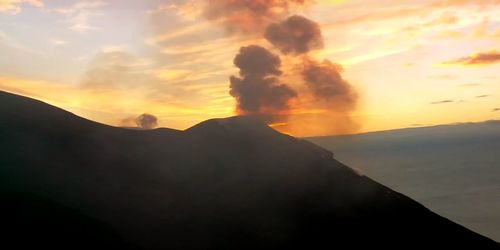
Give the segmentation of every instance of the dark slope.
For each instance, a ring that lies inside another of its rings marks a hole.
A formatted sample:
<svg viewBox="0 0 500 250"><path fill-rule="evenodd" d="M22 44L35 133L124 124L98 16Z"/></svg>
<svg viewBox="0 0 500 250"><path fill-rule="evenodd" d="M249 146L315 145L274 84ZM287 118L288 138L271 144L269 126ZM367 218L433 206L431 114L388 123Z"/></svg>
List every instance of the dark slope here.
<svg viewBox="0 0 500 250"><path fill-rule="evenodd" d="M78 220L92 217L87 224L97 228L105 237L108 227L129 243L145 249L278 249L299 248L308 249L350 247L420 248L443 247L451 248L498 249L498 244L435 214L408 198L356 173L332 158L331 153L308 142L278 133L255 120L241 117L209 120L184 131L163 129L147 131L129 130L101 125L75 116L67 112L31 99L0 92L0 172L2 189L39 196L53 201L82 215ZM109 232L105 244L123 244ZM24 210L27 215L36 217L39 209L35 206ZM59 225L46 224L51 230L65 232ZM19 235L19 238L29 240L37 235ZM98 237L93 236L89 244L99 244ZM78 229L83 226L75 222L73 226ZM86 234L76 236L85 241ZM60 213L50 215L58 218Z"/></svg>
<svg viewBox="0 0 500 250"><path fill-rule="evenodd" d="M36 247L58 249L92 249L98 246L104 249L138 249L127 243L117 233L104 223L44 197L38 196L31 193L22 193L6 189L3 186L0 190L0 196L2 203L0 210L3 232L0 238L4 249L29 249Z"/></svg>

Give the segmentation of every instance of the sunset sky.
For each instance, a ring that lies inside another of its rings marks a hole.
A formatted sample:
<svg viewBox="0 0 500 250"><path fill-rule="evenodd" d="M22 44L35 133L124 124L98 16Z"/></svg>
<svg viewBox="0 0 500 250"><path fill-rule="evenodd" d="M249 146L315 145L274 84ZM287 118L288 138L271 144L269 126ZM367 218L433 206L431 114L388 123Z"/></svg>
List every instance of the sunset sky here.
<svg viewBox="0 0 500 250"><path fill-rule="evenodd" d="M146 112L158 117L159 126L184 129L206 119L237 115L235 98L229 93L230 76L238 76L239 70L232 62L242 46L259 45L280 56L284 82L301 96L304 85L291 74L301 57L286 54L263 37L264 28L246 18L243 26L233 27L233 19L207 14L209 0L143 0L104 0L100 1L64 0L0 0L0 89L42 100L89 119L115 126L133 126L134 118ZM309 51L308 56L318 61L326 59L343 66L342 76L356 92L357 100L355 106L341 116L348 116L349 124L343 124L344 118L326 117L327 112L337 114L336 105L318 108L303 104L307 99L292 100L287 118L273 125L284 132L302 136L364 132L409 127L500 119L500 1L458 0L390 0L317 0L279 12L279 17L273 17L264 24L280 22L292 15L301 15L319 24L324 42L322 48Z"/></svg>

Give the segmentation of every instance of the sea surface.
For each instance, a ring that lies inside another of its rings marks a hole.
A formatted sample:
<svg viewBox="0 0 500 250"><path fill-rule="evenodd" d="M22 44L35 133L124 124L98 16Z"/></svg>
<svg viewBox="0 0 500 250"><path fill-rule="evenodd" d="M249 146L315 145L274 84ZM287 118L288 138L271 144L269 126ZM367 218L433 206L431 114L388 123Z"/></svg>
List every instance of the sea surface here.
<svg viewBox="0 0 500 250"><path fill-rule="evenodd" d="M500 242L500 121L489 121L481 123L471 123L419 128L413 128L353 135L307 138L306 139L332 151L336 159L381 183L412 198L437 213L474 231Z"/></svg>

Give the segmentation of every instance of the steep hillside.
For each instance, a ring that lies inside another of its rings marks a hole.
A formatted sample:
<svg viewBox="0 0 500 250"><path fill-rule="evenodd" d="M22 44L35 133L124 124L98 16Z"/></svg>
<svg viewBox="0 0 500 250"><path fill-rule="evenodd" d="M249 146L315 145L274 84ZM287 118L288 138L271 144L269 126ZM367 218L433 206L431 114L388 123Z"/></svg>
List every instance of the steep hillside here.
<svg viewBox="0 0 500 250"><path fill-rule="evenodd" d="M143 249L298 249L381 247L393 249L446 247L451 248L497 249L499 244L433 213L407 197L357 173L334 159L331 153L306 141L278 133L256 120L248 117L209 120L184 131L164 129L142 131L110 127L89 121L35 100L0 92L0 165L1 187L11 193L21 193L41 197L82 216L74 221L87 218L89 227L106 228L96 232L110 232L108 241L92 241L96 248L113 244L125 244ZM64 212L37 214L39 207L33 206L24 213L30 216L39 228L64 232L65 228L80 229L85 227L75 222L68 225L52 224L38 217L65 217ZM7 239L29 242L38 236L33 232L24 234L13 231ZM85 241L85 235L76 233L74 242ZM15 199L9 199L12 206L23 205ZM72 221L71 216L66 216L63 221ZM51 244L43 241L37 246Z"/></svg>

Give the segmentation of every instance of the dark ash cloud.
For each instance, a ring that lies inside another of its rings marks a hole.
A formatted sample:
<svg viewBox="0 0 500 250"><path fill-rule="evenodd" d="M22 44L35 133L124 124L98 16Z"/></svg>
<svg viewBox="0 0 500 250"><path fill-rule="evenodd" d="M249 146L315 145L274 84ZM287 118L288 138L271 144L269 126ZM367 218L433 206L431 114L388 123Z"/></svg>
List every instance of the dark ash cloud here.
<svg viewBox="0 0 500 250"><path fill-rule="evenodd" d="M146 113L144 113L136 118L135 121L136 125L140 128L145 129L152 129L158 126L158 120L156 116Z"/></svg>
<svg viewBox="0 0 500 250"><path fill-rule="evenodd" d="M497 112L500 111L500 108L496 108L492 109L493 112Z"/></svg>
<svg viewBox="0 0 500 250"><path fill-rule="evenodd" d="M487 65L491 64L500 63L500 52L495 51L497 50L493 50L488 52L484 52L461 58L454 60L449 61L444 63L445 64L466 65Z"/></svg>
<svg viewBox="0 0 500 250"><path fill-rule="evenodd" d="M324 43L320 25L309 19L298 15L286 16L292 8L306 6L314 0L215 0L209 1L210 5L205 11L205 15L208 19L225 26L229 31L243 33L257 36L262 35L276 49L287 56L283 57L287 66L294 68L283 77L280 69L282 63L279 56L272 53L264 47L253 45L241 48L238 54L234 59L234 65L240 69L239 76L230 76L230 95L236 99L236 110L239 115L252 115L259 116L283 132L305 135L353 132L359 128L358 123L350 116L357 107L358 101L357 91L342 77L342 67L327 60L320 62L310 59L308 53L314 50L318 50L324 48ZM295 82L300 94L281 81L285 78Z"/></svg>
<svg viewBox="0 0 500 250"><path fill-rule="evenodd" d="M256 77L248 77L240 78L233 76L230 78L231 86L230 94L238 100L238 109L241 114L265 114L274 115L283 114L283 111L289 110L289 101L293 98L297 96L296 92L286 85L279 83L278 79L273 77L262 78Z"/></svg>
<svg viewBox="0 0 500 250"><path fill-rule="evenodd" d="M448 100L450 99L446 100L432 102L429 104L441 104L452 103L455 101L453 100Z"/></svg>
<svg viewBox="0 0 500 250"><path fill-rule="evenodd" d="M266 39L283 53L288 54L288 53L303 54L316 49L322 49L324 45L320 26L316 23L302 16L294 15L283 21L278 23L274 23L268 26L265 32L264 36Z"/></svg>
<svg viewBox="0 0 500 250"><path fill-rule="evenodd" d="M234 59L234 65L240 69L240 75L244 77L249 76L255 76L262 77L268 75L279 75L282 73L279 69L281 65L281 61L279 56L273 54L266 49L262 47L254 45L245 47L241 47L239 52Z"/></svg>
<svg viewBox="0 0 500 250"><path fill-rule="evenodd" d="M239 114L246 115L262 115L271 120L276 117L284 115L289 109L289 103L291 99L297 97L297 93L285 84L280 83L277 77L282 73L279 69L281 62L278 56L273 54L264 48L256 45L250 45L252 46L242 47L234 60L234 64L240 69L240 77L231 76L230 81L230 93L237 101L237 110Z"/></svg>
<svg viewBox="0 0 500 250"><path fill-rule="evenodd" d="M229 32L254 33L261 32L268 24L285 16L291 8L296 8L304 6L313 1L311 0L208 0L206 9L204 11L205 17L210 20L219 22L223 24Z"/></svg>
<svg viewBox="0 0 500 250"><path fill-rule="evenodd" d="M357 96L351 85L341 76L343 69L341 65L333 63L328 60L324 60L323 62L318 62L311 59L305 59L302 74L305 83L315 97L329 102L333 102L337 105L333 108L337 110L344 110L353 108L357 102Z"/></svg>

